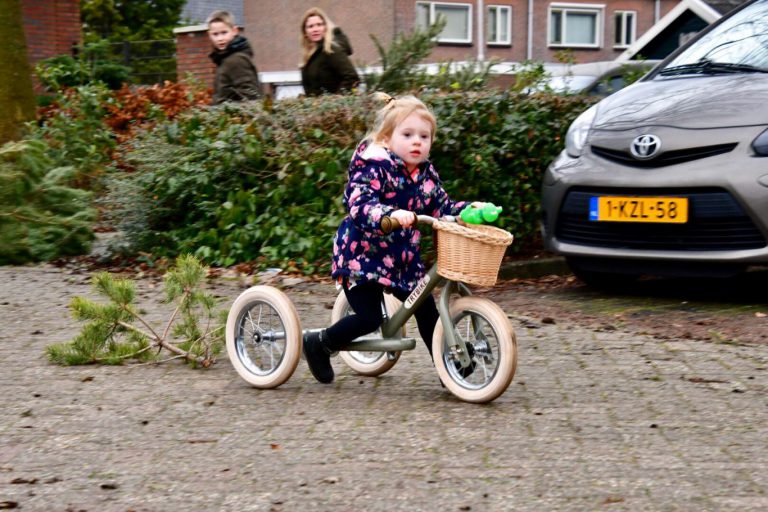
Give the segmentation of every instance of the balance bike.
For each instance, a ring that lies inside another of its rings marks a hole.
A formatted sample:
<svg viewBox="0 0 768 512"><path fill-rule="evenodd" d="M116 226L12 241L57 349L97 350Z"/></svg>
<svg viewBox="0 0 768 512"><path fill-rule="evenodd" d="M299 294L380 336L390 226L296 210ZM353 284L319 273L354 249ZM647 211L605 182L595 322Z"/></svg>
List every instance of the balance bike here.
<svg viewBox="0 0 768 512"><path fill-rule="evenodd" d="M490 300L472 295L466 283L489 286L495 283L503 253L513 238L507 231L491 226L458 224L453 217L436 218L420 215L417 222L431 225L437 233L438 261L423 277L403 304L386 292L382 305L383 324L376 332L355 340L340 350L341 359L359 375L379 376L394 367L403 351L414 350L417 339L405 336L405 325L415 311L436 288L442 287L437 304L440 319L433 332L432 349L435 367L441 381L450 392L463 401L481 403L492 401L505 391L513 379L517 363L516 337L509 319L500 307ZM274 287L259 285L249 288L236 298L229 312L226 327L226 345L229 358L236 371L247 382L257 388L275 388L288 380L296 369L301 354L303 333L298 313L287 295ZM343 292L337 297L332 313L331 324L351 312ZM384 217L381 226L385 233L400 227L395 219ZM460 296L452 301L452 295Z"/></svg>

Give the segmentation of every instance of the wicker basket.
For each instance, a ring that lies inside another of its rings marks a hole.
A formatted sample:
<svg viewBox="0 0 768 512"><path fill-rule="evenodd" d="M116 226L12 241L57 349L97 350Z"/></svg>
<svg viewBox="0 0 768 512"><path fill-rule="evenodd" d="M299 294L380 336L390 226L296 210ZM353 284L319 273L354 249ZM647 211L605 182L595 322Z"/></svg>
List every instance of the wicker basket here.
<svg viewBox="0 0 768 512"><path fill-rule="evenodd" d="M452 222L437 221L432 227L438 231L437 240L437 274L449 279L479 286L493 286L496 282L499 270L506 248L513 242L513 235L502 229L493 226L468 224L462 225Z"/></svg>

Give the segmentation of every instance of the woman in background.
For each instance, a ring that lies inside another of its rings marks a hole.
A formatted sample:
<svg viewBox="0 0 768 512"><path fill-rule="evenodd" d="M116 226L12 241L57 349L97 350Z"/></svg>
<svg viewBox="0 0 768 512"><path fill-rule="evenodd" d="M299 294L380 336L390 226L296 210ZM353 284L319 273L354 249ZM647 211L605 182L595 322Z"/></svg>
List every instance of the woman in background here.
<svg viewBox="0 0 768 512"><path fill-rule="evenodd" d="M301 68L302 74L302 83L306 96L318 96L324 94L336 94L350 91L359 84L360 79L349 57L353 52L347 37L328 17L321 9L315 7L306 11L302 17L301 30L301 43L303 51L303 56Z"/></svg>

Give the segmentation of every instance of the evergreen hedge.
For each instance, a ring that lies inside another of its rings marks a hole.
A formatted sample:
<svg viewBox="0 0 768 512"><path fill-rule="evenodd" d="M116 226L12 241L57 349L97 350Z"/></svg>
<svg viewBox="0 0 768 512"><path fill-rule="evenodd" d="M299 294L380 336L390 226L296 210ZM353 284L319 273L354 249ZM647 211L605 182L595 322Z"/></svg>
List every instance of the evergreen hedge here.
<svg viewBox="0 0 768 512"><path fill-rule="evenodd" d="M122 169L111 177L107 202L133 250L169 257L189 252L216 266L250 261L308 272L326 271L329 263L333 233L344 214L342 199L348 162L355 147L367 131L379 105L366 96L327 96L314 99L304 98L273 103L253 102L192 110L139 135L121 146ZM478 92L426 93L420 96L435 111L439 129L431 155L446 188L453 198L490 201L505 207L500 225L514 233L517 240L510 251L529 250L538 247L539 190L544 169L562 148L564 135L572 120L589 105L584 97L493 91Z"/></svg>

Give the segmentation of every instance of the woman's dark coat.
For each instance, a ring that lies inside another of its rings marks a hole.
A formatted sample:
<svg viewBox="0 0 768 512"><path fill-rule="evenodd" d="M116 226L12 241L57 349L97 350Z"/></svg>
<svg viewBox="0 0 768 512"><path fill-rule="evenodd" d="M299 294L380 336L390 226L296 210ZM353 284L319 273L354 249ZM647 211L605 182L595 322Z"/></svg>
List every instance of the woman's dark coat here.
<svg viewBox="0 0 768 512"><path fill-rule="evenodd" d="M353 53L351 45L347 37L338 27L333 30L333 52L329 54L323 51L323 41L319 42L316 49L302 69L302 83L306 96L317 96L323 94L334 94L350 90L358 84L360 79L349 57Z"/></svg>

